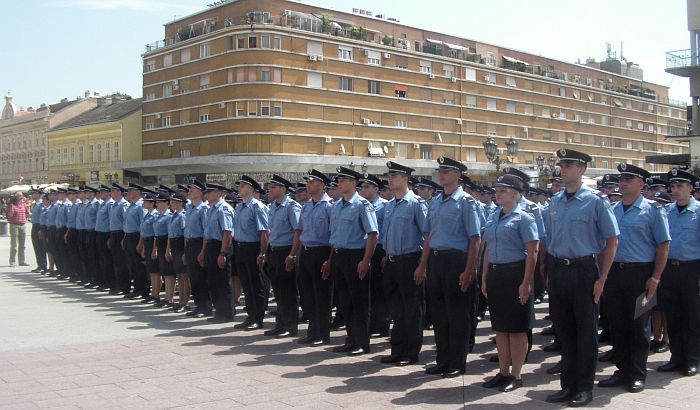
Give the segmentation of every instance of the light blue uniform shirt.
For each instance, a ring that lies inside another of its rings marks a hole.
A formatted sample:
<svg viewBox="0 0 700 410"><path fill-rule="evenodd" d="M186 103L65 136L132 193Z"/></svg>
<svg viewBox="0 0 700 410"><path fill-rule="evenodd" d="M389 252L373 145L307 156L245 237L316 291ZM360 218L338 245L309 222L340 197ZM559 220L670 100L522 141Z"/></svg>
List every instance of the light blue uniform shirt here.
<svg viewBox="0 0 700 410"><path fill-rule="evenodd" d="M387 202L383 210L383 224L381 230L381 235L384 239L383 247L387 255L396 256L421 251L423 242L423 228L427 215L427 203L410 190L403 198L397 201L395 198Z"/></svg>
<svg viewBox="0 0 700 410"><path fill-rule="evenodd" d="M222 198L206 212L206 222L204 234L206 239L222 241L224 231L233 232L233 222L234 212L230 205Z"/></svg>
<svg viewBox="0 0 700 410"><path fill-rule="evenodd" d="M270 246L274 247L291 246L293 241L294 232L299 227L299 220L301 213L301 205L287 196L283 200L280 204L273 202L270 206L268 210L270 231L269 240Z"/></svg>
<svg viewBox="0 0 700 410"><path fill-rule="evenodd" d="M431 249L442 250L456 249L464 252L468 251L470 236L480 236L481 227L479 211L477 201L459 186L449 197L443 199L445 194L441 193L431 201L428 210L428 215L423 229L423 233L429 233L429 244Z"/></svg>
<svg viewBox="0 0 700 410"><path fill-rule="evenodd" d="M109 225L110 231L123 231L124 227L124 216L127 208L129 204L123 197L120 201L116 202L111 206L110 213L110 221Z"/></svg>
<svg viewBox="0 0 700 410"><path fill-rule="evenodd" d="M40 198L35 204L32 208L32 222L37 225L41 225L42 224L41 219L42 213L44 209Z"/></svg>
<svg viewBox="0 0 700 410"><path fill-rule="evenodd" d="M613 207L613 213L617 221L620 232L619 241L614 261L634 263L647 262L655 262L657 245L671 240L666 211L661 204L645 199L641 194L637 199L625 212L622 201L618 201Z"/></svg>
<svg viewBox="0 0 700 410"><path fill-rule="evenodd" d="M94 230L96 225L98 211L101 205L101 201L94 197L91 201L84 205L83 220L83 229Z"/></svg>
<svg viewBox="0 0 700 410"><path fill-rule="evenodd" d="M75 221L75 229L82 230L86 229L85 224L85 213L88 208L88 204L86 201L82 201L79 205L73 206L76 208Z"/></svg>
<svg viewBox="0 0 700 410"><path fill-rule="evenodd" d="M483 234L483 239L487 245L489 263L500 264L505 264L522 261L527 257L526 243L539 240L537 226L534 217L523 210L516 204L510 213L506 214L501 217L502 208L498 207L495 211L491 213L485 227Z"/></svg>
<svg viewBox="0 0 700 410"><path fill-rule="evenodd" d="M574 259L600 253L604 249L606 240L619 235L619 230L609 202L599 196L588 187L582 186L574 196L568 201L564 190L553 197L549 210L548 224L546 228L547 233L547 252L556 257Z"/></svg>
<svg viewBox="0 0 700 410"><path fill-rule="evenodd" d="M375 211L377 222L378 229L379 233L378 238L378 244L383 246L382 230L384 218L384 208L387 202L388 201L378 196L377 196L372 203Z"/></svg>
<svg viewBox="0 0 700 410"><path fill-rule="evenodd" d="M494 202L489 203L491 204L485 204L483 205L484 211L484 216L487 221L490 216L498 207Z"/></svg>
<svg viewBox="0 0 700 410"><path fill-rule="evenodd" d="M77 229L83 229L82 227L78 227L76 223L79 211L83 208L83 204L81 200L76 199L75 203L70 206L67 211L67 216L66 225L70 230L70 228Z"/></svg>
<svg viewBox="0 0 700 410"><path fill-rule="evenodd" d="M346 203L342 198L333 204L331 223L330 243L333 248L350 249L361 249L365 247L365 241L367 234L374 232L378 234L378 228L376 216L374 209L371 203L355 192L353 196Z"/></svg>
<svg viewBox="0 0 700 410"><path fill-rule="evenodd" d="M269 230L268 215L265 205L256 199L251 197L247 203L242 203L237 204L233 219L233 230L234 240L238 242L260 242L260 232Z"/></svg>
<svg viewBox="0 0 700 410"><path fill-rule="evenodd" d="M52 227L56 227L56 220L57 214L60 209L61 204L57 201L56 201L52 203L51 204L49 208L46 221L46 225Z"/></svg>
<svg viewBox="0 0 700 410"><path fill-rule="evenodd" d="M314 204L311 198L303 205L299 222L297 229L301 231L300 240L303 245L307 247L330 246L329 240L330 238L330 222L332 206L331 199L328 195L324 193L321 199Z"/></svg>
<svg viewBox="0 0 700 410"><path fill-rule="evenodd" d="M700 259L700 203L691 197L690 201L686 207L682 212L678 213L677 203L671 204L668 209L668 220L671 237L676 239L671 241L669 255L669 259L674 259L684 261L696 260Z"/></svg>
<svg viewBox="0 0 700 410"><path fill-rule="evenodd" d="M110 198L109 199L101 203L98 209L95 227L95 232L104 232L102 233L110 232L110 214L111 208L114 203L114 199Z"/></svg>
<svg viewBox="0 0 700 410"><path fill-rule="evenodd" d="M41 215L40 224L46 227L48 224L49 216L52 205L50 202L49 205L44 207L43 205L42 207L42 211Z"/></svg>
<svg viewBox="0 0 700 410"><path fill-rule="evenodd" d="M159 213L154 214L153 227L154 232L154 236L168 236L168 231L169 225L172 218L172 214L170 210L166 210L166 211L162 213L158 212Z"/></svg>
<svg viewBox="0 0 700 410"><path fill-rule="evenodd" d="M73 204L68 200L66 200L61 203L58 203L59 205L56 215L56 221L55 223L57 228L63 228L67 226L68 211Z"/></svg>
<svg viewBox="0 0 700 410"><path fill-rule="evenodd" d="M136 202L132 203L127 207L124 217L124 225L123 229L125 233L136 233L140 232L140 226L144 216L145 216L146 212L142 205L144 200L140 199Z"/></svg>
<svg viewBox="0 0 700 410"><path fill-rule="evenodd" d="M527 199L526 199L522 194L519 203L518 203L521 209L532 216L535 220L538 232L538 238L543 241L547 236L547 230L545 227L544 219L542 215L542 208L537 204Z"/></svg>
<svg viewBox="0 0 700 410"><path fill-rule="evenodd" d="M173 213L168 226L168 238L179 238L184 237L185 221L185 211L183 210L176 213Z"/></svg>
<svg viewBox="0 0 700 410"><path fill-rule="evenodd" d="M153 227L153 224L155 220L155 217L158 212L154 210L150 212L147 212L142 221L140 228L140 233L142 238L153 238L155 235Z"/></svg>
<svg viewBox="0 0 700 410"><path fill-rule="evenodd" d="M206 215L209 207L203 201L198 205L194 207L191 203L186 206L184 237L188 239L199 238L203 238L206 224Z"/></svg>

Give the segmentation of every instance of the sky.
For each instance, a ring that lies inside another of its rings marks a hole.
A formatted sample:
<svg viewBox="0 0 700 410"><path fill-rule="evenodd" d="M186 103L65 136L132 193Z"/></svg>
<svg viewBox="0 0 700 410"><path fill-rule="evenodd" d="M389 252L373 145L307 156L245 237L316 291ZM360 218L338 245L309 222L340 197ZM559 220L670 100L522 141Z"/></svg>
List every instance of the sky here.
<svg viewBox="0 0 700 410"><path fill-rule="evenodd" d="M400 2L384 0L315 0L303 2L344 11L360 8L395 18L406 24L572 62L592 56L599 61L606 56L606 42L612 43L613 50L618 52L623 41L625 57L643 67L645 81L670 86L670 98L688 102L688 80L664 73L666 51L689 49L685 0L588 0L584 2L540 0L536 2L527 0L405 0ZM3 38L0 42L0 93L12 92L16 106L33 107L83 95L86 90L97 90L104 94L119 91L139 98L142 93L142 54L145 44L164 38L163 23L206 8L208 0L35 0L31 1L3 1L0 10L4 18Z"/></svg>

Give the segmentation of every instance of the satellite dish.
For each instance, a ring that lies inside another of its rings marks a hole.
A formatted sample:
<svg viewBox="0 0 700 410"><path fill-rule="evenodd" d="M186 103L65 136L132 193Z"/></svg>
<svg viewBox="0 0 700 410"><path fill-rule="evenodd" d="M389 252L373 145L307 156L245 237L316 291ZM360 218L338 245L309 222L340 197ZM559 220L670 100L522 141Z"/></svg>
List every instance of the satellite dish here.
<svg viewBox="0 0 700 410"><path fill-rule="evenodd" d="M385 146L387 145L383 146L383 150L385 154L388 154L389 150L387 146Z"/></svg>
<svg viewBox="0 0 700 410"><path fill-rule="evenodd" d="M344 144L340 144L340 149L342 154L346 154L346 150L344 146Z"/></svg>

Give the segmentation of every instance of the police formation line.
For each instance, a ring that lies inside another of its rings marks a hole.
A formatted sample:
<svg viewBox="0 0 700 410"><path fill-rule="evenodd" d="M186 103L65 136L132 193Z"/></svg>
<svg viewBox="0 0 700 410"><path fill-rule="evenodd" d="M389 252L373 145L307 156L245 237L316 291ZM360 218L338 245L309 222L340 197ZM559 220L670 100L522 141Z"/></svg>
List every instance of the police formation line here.
<svg viewBox="0 0 700 410"><path fill-rule="evenodd" d="M695 376L700 353L700 208L692 192L700 184L694 175L674 168L662 184L670 184L673 200L665 194L654 200L642 196L655 184L648 171L630 164L620 164L615 181L620 187L604 193L581 184L591 156L570 149L558 150L559 166L551 181L554 193L550 202L537 204L524 197L530 178L517 168L506 168L487 192L488 203L478 201L464 164L442 156L438 161L438 182L415 179L407 166L388 161L387 180L341 167L333 178L313 169L297 187L306 194L299 203L287 195L295 185L275 174L269 182L268 205L260 201L261 184L246 175L240 179L237 190L197 181L174 189L162 185L153 191L135 183L34 193L32 238L40 272L82 283L88 287L167 308L216 323L233 322L239 282L245 297L245 320L233 327L250 331L261 329L271 289L277 303L274 327L263 333L280 338L297 336L300 306L309 330L296 342L316 346L329 344L331 330L346 327L346 341L332 350L355 356L369 353L371 336L390 336L391 353L380 362L404 366L418 363L424 328L434 327L437 363L424 372L448 378L464 374L467 354L473 348L476 323L488 305L498 353L499 372L483 384L507 392L523 386L521 370L531 346L535 304L548 289L550 315L562 358L553 373L560 373L561 390L548 396L546 400L580 407L591 401L596 369L599 312L610 337L615 373L597 383L601 387L624 386L632 393L644 390L651 334L650 309L635 313L640 295L650 303L658 297L657 312L665 311L665 323L654 321L654 333L662 326L670 345L671 359L657 370ZM389 190L388 201L378 194ZM176 283L180 294L175 303ZM603 183L611 187L609 175Z"/></svg>

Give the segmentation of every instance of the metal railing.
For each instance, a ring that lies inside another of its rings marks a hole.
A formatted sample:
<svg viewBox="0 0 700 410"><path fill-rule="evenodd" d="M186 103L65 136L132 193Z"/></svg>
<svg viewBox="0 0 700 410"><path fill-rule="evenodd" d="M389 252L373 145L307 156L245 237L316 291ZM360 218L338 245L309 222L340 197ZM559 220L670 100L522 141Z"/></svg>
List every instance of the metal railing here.
<svg viewBox="0 0 700 410"><path fill-rule="evenodd" d="M700 59L699 58L698 51L689 49L681 50L666 52L666 69L682 68L689 67L695 67L699 66Z"/></svg>

